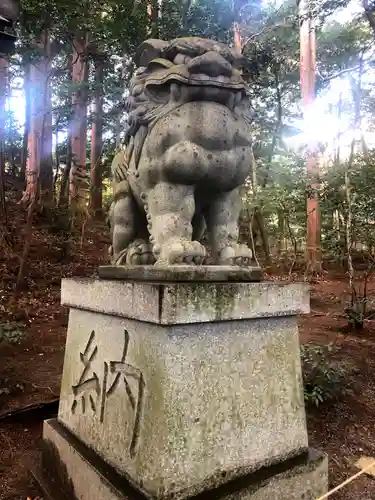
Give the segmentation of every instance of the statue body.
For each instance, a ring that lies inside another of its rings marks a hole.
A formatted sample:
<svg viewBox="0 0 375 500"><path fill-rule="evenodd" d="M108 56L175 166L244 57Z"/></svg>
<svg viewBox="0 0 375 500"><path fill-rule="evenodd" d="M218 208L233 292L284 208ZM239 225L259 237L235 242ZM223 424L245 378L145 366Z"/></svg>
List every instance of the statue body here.
<svg viewBox="0 0 375 500"><path fill-rule="evenodd" d="M127 106L129 113L126 148L115 157L112 167L114 198L110 211L110 222L112 237L112 259L114 264L202 264L206 256L206 248L199 242L207 226L213 264L238 265L250 265L251 252L247 245L238 245L238 219L241 206L240 188L251 171L251 154L250 107L245 84L239 70L242 58L225 45L214 41L197 38L183 38L168 42L150 39L141 45L138 56L141 66L136 72L131 82Z"/></svg>

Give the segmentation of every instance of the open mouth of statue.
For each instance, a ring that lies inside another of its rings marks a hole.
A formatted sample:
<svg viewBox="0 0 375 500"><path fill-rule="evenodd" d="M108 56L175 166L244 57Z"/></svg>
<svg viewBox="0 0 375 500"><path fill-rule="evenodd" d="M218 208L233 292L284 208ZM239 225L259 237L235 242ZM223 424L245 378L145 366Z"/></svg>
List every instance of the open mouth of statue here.
<svg viewBox="0 0 375 500"><path fill-rule="evenodd" d="M228 77L218 77L214 79L205 75L199 75L199 78L192 78L186 79L181 77L174 79L169 77L167 81L161 81L153 82L149 80L146 85L146 90L150 95L151 99L160 103L173 102L181 104L193 101L204 101L215 102L224 105L230 110L234 110L245 96L245 90L243 84L231 81Z"/></svg>

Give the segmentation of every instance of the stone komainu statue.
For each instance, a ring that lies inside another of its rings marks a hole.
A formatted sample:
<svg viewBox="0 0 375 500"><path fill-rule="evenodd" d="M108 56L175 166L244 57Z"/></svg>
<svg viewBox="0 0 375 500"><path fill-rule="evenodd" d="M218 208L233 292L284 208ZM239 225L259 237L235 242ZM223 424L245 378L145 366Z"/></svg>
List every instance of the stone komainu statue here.
<svg viewBox="0 0 375 500"><path fill-rule="evenodd" d="M211 250L211 263L221 265L250 265L251 251L247 246L238 244L238 219L241 206L240 188L251 170L251 109L246 86L240 70L244 61L243 57L225 45L211 40L192 37L176 39L172 41L148 40L140 46L137 56L139 67L132 78L126 106L129 113L125 150L117 154L112 165L113 187L113 201L109 213L112 241L111 253L113 264L202 264L206 257L206 248L199 242L206 226Z"/></svg>

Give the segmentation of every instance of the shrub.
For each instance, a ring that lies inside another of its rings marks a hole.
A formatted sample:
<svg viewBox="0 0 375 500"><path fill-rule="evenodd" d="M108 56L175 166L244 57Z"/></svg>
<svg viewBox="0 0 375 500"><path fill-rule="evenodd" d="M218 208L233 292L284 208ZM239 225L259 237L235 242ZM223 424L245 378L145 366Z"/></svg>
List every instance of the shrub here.
<svg viewBox="0 0 375 500"><path fill-rule="evenodd" d="M0 322L0 345L5 342L9 344L18 344L24 339L25 335L25 327L22 323L12 322ZM7 395L11 394L12 390L7 386L7 380L0 380L0 396ZM23 384L17 384L14 389L24 390Z"/></svg>
<svg viewBox="0 0 375 500"><path fill-rule="evenodd" d="M323 346L311 344L301 345L301 358L304 388L304 397L306 405L315 405L316 407L325 402L336 398L345 392L348 381L348 373L346 368L340 363L332 361L330 356L334 350L333 344Z"/></svg>
<svg viewBox="0 0 375 500"><path fill-rule="evenodd" d="M0 323L0 344L3 342L7 342L11 344L19 344L25 335L25 329L23 324L14 322L10 322L8 323Z"/></svg>

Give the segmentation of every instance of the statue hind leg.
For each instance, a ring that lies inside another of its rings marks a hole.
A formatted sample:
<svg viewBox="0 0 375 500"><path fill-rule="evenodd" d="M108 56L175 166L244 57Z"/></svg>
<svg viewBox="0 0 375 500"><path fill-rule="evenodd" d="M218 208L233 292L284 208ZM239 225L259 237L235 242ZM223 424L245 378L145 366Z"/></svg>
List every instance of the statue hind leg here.
<svg viewBox="0 0 375 500"><path fill-rule="evenodd" d="M153 264L155 261L152 251L152 246L146 239L147 229L145 223L140 213L132 194L129 192L124 195L113 202L110 209L109 218L111 230L112 247L111 251L112 255L112 263L116 265L128 264L137 265Z"/></svg>

